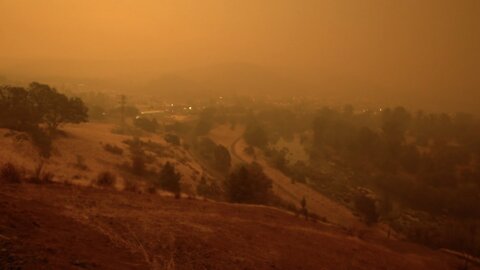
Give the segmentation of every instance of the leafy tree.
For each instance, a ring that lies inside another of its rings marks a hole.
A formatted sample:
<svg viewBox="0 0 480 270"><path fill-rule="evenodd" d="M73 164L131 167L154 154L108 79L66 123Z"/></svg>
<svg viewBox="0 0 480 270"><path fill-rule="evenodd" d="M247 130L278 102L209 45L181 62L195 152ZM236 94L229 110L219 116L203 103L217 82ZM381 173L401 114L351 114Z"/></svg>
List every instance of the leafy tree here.
<svg viewBox="0 0 480 270"><path fill-rule="evenodd" d="M160 128L160 126L155 118L149 119L145 117L136 117L133 122L135 126L144 130L148 132L154 133L155 132Z"/></svg>
<svg viewBox="0 0 480 270"><path fill-rule="evenodd" d="M214 154L217 146L211 139L207 137L204 137L200 139L196 146L197 146L198 150L202 156L208 158L213 159Z"/></svg>
<svg viewBox="0 0 480 270"><path fill-rule="evenodd" d="M209 186L205 177L203 176L202 176L198 185L197 186L197 192L199 195L207 197L207 196L209 193Z"/></svg>
<svg viewBox="0 0 480 270"><path fill-rule="evenodd" d="M169 162L166 162L164 166L162 168L160 172L159 179L159 184L161 188L171 192L174 193L176 198L180 198L180 184L181 174L177 172L174 166L174 165Z"/></svg>
<svg viewBox="0 0 480 270"><path fill-rule="evenodd" d="M262 128L259 124L255 123L250 123L252 124L247 125L244 135L244 138L247 143L251 146L262 148L266 147L268 143L268 139L267 134L264 128Z"/></svg>
<svg viewBox="0 0 480 270"><path fill-rule="evenodd" d="M375 224L378 220L379 216L376 208L374 199L364 194L360 194L356 196L355 201L355 207L357 210L363 217L367 225Z"/></svg>
<svg viewBox="0 0 480 270"><path fill-rule="evenodd" d="M141 175L145 172L146 162L146 155L143 149L142 145L142 141L137 137L135 137L129 144L129 148L131 155L131 164L132 172L137 175Z"/></svg>
<svg viewBox="0 0 480 270"><path fill-rule="evenodd" d="M230 154L228 150L225 146L218 144L215 148L214 156L215 158L215 164L217 168L221 171L226 172L230 169L231 163L231 158Z"/></svg>
<svg viewBox="0 0 480 270"><path fill-rule="evenodd" d="M405 133L409 125L411 120L411 116L409 112L405 110L406 109L402 107L398 107L392 110L390 109L385 109L382 113L382 124L381 128L384 133L387 140L392 144L399 144L403 143Z"/></svg>
<svg viewBox="0 0 480 270"><path fill-rule="evenodd" d="M4 163L0 168L0 180L10 183L20 183L21 181L22 176L20 170L11 163Z"/></svg>
<svg viewBox="0 0 480 270"><path fill-rule="evenodd" d="M212 128L214 123L214 118L216 111L216 109L212 107L207 107L209 108L205 108L199 115L199 118L197 123L195 127L195 134L200 136L208 134Z"/></svg>
<svg viewBox="0 0 480 270"><path fill-rule="evenodd" d="M81 99L76 97L70 98L58 92L53 88L47 85L34 82L29 85L29 97L33 106L41 116L43 121L51 132L56 131L58 127L66 123L77 123L86 122L88 117L87 108Z"/></svg>
<svg viewBox="0 0 480 270"><path fill-rule="evenodd" d="M228 199L233 202L246 203L254 203L263 204L267 203L272 186L272 180L265 175L260 165L253 163L248 165L242 165L232 172L226 181L226 191Z"/></svg>
<svg viewBox="0 0 480 270"><path fill-rule="evenodd" d="M266 154L269 158L275 167L281 171L284 172L288 173L288 168L289 160L287 159L288 149L284 147L282 149L278 150L274 148L266 151Z"/></svg>
<svg viewBox="0 0 480 270"><path fill-rule="evenodd" d="M200 118L195 127L195 134L198 135L205 135L209 133L212 128L213 124L211 120L209 119L204 118Z"/></svg>
<svg viewBox="0 0 480 270"><path fill-rule="evenodd" d="M41 121L41 116L31 102L28 91L20 87L4 86L0 88L0 109L0 123L1 127L9 128L11 129L25 131L29 130L37 126Z"/></svg>
<svg viewBox="0 0 480 270"><path fill-rule="evenodd" d="M202 176L198 185L197 186L197 193L200 195L205 197L214 199L218 199L222 196L222 192L221 187L217 185L215 181L208 183L206 177Z"/></svg>
<svg viewBox="0 0 480 270"><path fill-rule="evenodd" d="M36 83L35 82L30 84L28 89L6 86L0 87L0 119L0 127L23 131L29 133L34 144L40 148L40 154L45 157L49 157L51 150L51 136L62 124L69 123L78 123L87 121L87 109L80 98L69 98L47 85ZM43 126L47 127L48 132L44 131Z"/></svg>

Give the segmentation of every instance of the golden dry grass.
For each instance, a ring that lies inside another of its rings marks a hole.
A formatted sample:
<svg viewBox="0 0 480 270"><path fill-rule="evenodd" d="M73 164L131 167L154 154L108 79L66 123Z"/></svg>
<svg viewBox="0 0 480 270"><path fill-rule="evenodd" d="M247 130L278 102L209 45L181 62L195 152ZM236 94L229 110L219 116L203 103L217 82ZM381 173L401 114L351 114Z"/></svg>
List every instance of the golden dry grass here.
<svg viewBox="0 0 480 270"><path fill-rule="evenodd" d="M62 129L65 133L54 140L52 156L48 159L44 159L43 171L54 173L54 180L58 182L68 181L78 185L91 185L99 172L108 171L117 175L116 189L122 189L126 180L142 184L142 177L127 173L121 170L122 164L130 162L130 155L127 145L122 142L132 137L111 133L113 125L101 123L86 123L77 125L67 125ZM196 184L203 171L201 166L193 160L189 153L180 147L174 147L165 142L161 135L151 135L141 140L149 140L167 147L168 153L164 156L156 156L154 163L148 166L153 170L159 170L160 166L167 161L174 163L182 176L181 183L190 193L194 193ZM10 162L32 173L42 160L34 146L28 141L17 141L12 137L4 137L10 130L0 129L0 162ZM104 145L108 143L121 147L124 151L123 155L115 155L105 150ZM77 166L79 155L87 167L82 169Z"/></svg>

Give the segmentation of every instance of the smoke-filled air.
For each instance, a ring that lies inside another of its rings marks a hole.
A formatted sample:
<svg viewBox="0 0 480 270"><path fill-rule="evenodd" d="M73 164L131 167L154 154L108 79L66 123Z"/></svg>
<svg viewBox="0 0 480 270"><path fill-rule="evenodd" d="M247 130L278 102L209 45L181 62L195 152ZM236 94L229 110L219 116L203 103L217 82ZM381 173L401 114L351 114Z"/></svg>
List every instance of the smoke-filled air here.
<svg viewBox="0 0 480 270"><path fill-rule="evenodd" d="M480 1L476 0L174 0L0 0L0 269L188 269L399 269L480 270Z"/></svg>

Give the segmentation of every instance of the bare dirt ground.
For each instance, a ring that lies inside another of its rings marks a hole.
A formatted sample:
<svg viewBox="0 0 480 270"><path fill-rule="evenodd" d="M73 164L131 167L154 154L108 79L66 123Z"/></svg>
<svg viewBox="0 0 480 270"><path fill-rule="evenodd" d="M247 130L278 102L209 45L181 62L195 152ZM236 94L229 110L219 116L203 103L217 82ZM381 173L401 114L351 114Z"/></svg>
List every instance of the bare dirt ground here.
<svg viewBox="0 0 480 270"><path fill-rule="evenodd" d="M266 162L266 159L257 149L255 158L244 153L244 150L247 145L242 138L243 131L243 127L237 127L234 131L224 124L212 130L210 134L213 140L226 146L229 147L234 163L239 163L243 162L248 163L254 161L258 163L263 167L265 174L271 178L273 182L273 189L275 193L288 202L298 206L302 198L306 198L308 210L320 216L327 218L331 222L349 228L360 228L364 227L357 217L354 216L349 209L327 197L306 185L301 183L293 183L291 179L280 171L274 168Z"/></svg>
<svg viewBox="0 0 480 270"><path fill-rule="evenodd" d="M57 184L32 185L24 183L15 185L2 183L0 187L0 269L203 269L396 269L400 270L433 269L457 269L461 262L447 254L400 241L363 239L353 236L338 228L327 224L309 222L277 209L267 207L229 204L190 199L175 199L156 195L131 193Z"/></svg>

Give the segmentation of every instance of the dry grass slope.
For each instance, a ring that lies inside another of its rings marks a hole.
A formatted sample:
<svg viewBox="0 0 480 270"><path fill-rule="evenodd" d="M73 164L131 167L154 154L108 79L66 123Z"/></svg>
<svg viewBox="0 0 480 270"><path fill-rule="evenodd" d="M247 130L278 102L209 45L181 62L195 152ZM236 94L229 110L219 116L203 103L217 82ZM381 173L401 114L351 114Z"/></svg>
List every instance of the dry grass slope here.
<svg viewBox="0 0 480 270"><path fill-rule="evenodd" d="M0 269L13 269L18 265L25 269L143 269L402 269L457 269L461 262L446 254L403 242L391 241L361 240L336 227L325 224L308 222L282 211L269 207L228 204L185 199L181 200L152 195L56 184L50 185L23 184L1 185L0 190Z"/></svg>

